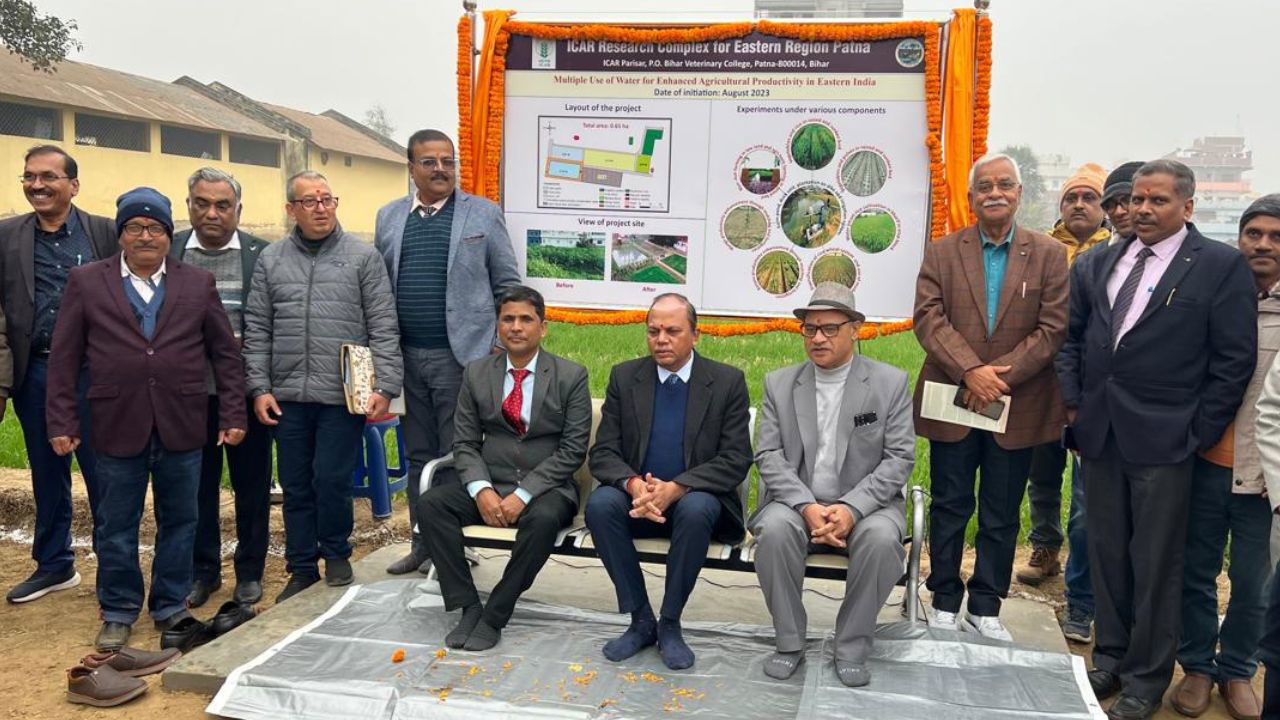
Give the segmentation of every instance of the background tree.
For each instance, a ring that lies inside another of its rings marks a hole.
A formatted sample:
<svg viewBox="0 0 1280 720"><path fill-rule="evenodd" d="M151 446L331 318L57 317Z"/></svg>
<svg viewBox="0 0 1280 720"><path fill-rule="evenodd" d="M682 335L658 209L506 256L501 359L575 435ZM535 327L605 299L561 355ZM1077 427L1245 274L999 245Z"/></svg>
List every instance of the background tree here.
<svg viewBox="0 0 1280 720"><path fill-rule="evenodd" d="M1045 231L1052 227L1057 217L1057 209L1054 205L1053 198L1047 195L1043 178L1040 173L1038 158L1028 144L1003 147L999 152L1014 158L1022 175L1023 192L1022 199L1015 219L1018 224L1037 231Z"/></svg>
<svg viewBox="0 0 1280 720"><path fill-rule="evenodd" d="M376 104L366 111L364 118L365 125L390 139L397 128L389 120L386 109L380 104Z"/></svg>
<svg viewBox="0 0 1280 720"><path fill-rule="evenodd" d="M71 34L78 28L74 20L63 20L55 16L40 14L34 4L26 0L0 0L0 42L10 54L15 54L37 70L54 73L56 64L66 59L67 54L73 50L81 50L82 46Z"/></svg>

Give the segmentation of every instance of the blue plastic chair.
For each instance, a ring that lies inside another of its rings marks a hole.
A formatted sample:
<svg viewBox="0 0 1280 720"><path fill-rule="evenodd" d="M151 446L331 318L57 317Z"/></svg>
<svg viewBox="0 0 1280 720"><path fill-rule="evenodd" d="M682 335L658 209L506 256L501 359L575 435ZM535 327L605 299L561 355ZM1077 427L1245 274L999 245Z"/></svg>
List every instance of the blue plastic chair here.
<svg viewBox="0 0 1280 720"><path fill-rule="evenodd" d="M360 453L352 479L353 497L365 497L370 498L374 519L383 519L392 516L391 496L396 492L407 489L407 468L404 442L399 416L390 416L380 420L366 422L363 439L364 451ZM385 434L393 428L395 432L398 452L398 466L388 467L385 446Z"/></svg>

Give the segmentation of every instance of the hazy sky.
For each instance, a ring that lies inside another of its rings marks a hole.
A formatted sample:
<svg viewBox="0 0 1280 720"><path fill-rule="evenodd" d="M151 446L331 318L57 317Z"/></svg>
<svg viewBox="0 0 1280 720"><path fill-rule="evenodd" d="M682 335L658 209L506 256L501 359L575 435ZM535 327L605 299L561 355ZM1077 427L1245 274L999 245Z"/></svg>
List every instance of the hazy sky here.
<svg viewBox="0 0 1280 720"><path fill-rule="evenodd" d="M1146 159L1188 145L1201 134L1244 134L1254 152L1253 184L1258 191L1280 191L1280 96L1274 79L1280 68L1280 43L1274 35L1280 20L1280 1L1261 0L991 0L995 34L990 146L1027 142L1039 153L1067 153L1075 164L1094 160L1109 168L1123 159ZM333 108L358 119L375 103L385 106L401 143L414 128L434 126L453 132L457 116L455 87L456 23L462 4L453 0L229 0L198 4L183 0L35 0L42 10L77 20L83 49L73 59L169 81L186 74L205 82L217 80L255 98L317 112ZM720 19L748 18L751 0L644 0L636 17L682 20L688 8L721 12ZM480 8L512 8L526 12L596 10L609 5L602 0L494 0ZM942 0L905 0L908 13L936 14L965 3Z"/></svg>

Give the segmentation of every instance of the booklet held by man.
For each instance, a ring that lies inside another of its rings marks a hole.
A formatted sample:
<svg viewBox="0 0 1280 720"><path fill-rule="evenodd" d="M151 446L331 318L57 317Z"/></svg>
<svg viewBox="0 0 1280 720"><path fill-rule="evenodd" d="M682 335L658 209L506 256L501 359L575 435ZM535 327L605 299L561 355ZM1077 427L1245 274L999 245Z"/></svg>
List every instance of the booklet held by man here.
<svg viewBox="0 0 1280 720"><path fill-rule="evenodd" d="M998 419L993 419L986 416L955 405L954 401L960 388L956 385L926 381L921 404L921 416L927 419L956 424L997 433L1004 433L1007 425L1011 399L1005 395L1001 398L1004 408Z"/></svg>
<svg viewBox="0 0 1280 720"><path fill-rule="evenodd" d="M372 353L369 347L345 343L341 348L341 359L344 393L348 411L353 414L364 415L370 395L377 386ZM405 415L405 409L403 396L391 399L388 414Z"/></svg>

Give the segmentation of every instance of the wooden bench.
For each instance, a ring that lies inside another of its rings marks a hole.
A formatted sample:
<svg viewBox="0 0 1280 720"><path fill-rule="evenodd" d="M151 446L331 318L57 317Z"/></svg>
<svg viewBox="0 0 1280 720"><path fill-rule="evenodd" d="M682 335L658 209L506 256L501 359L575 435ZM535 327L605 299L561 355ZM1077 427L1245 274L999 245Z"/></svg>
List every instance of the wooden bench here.
<svg viewBox="0 0 1280 720"><path fill-rule="evenodd" d="M904 576L898 583L905 586L904 605L908 619L913 622L919 621L919 586L921 543L914 540L924 537L924 490L918 486L912 486L910 490L913 503L910 532L903 542L909 546ZM589 557L599 557L590 533L586 526L583 513L590 493L596 485L585 462L575 473L579 494L579 513L557 536L552 554ZM755 541L748 530L742 542L736 545L712 542L708 549L705 567L754 573ZM516 528L496 528L483 525L472 525L462 528L466 546L509 550L514 546ZM834 553L818 553L807 556L806 577L844 580L848 565L847 555ZM662 538L634 540L641 562L664 563L671 541ZM421 492L427 492L437 471L454 466L454 459L451 453L424 465L420 482ZM758 474L754 479L750 472L738 488L743 507L747 509L751 490L758 482ZM592 425L589 444L593 444L601 416L602 399L592 399ZM750 431L754 439L756 411L753 407L750 411ZM433 567L431 577L436 577Z"/></svg>

